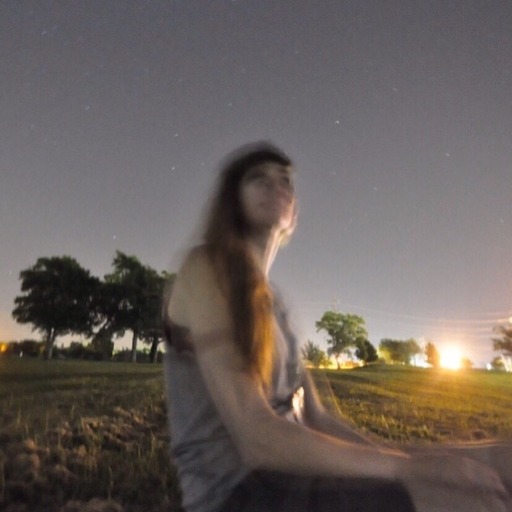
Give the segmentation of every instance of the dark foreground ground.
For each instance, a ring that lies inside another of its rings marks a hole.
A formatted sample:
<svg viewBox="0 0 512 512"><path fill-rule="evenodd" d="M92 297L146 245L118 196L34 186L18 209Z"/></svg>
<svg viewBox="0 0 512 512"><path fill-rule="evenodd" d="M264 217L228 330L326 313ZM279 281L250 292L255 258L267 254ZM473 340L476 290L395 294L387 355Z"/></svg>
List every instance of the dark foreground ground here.
<svg viewBox="0 0 512 512"><path fill-rule="evenodd" d="M179 511L180 494L174 468L168 453L169 442L163 393L162 367L157 365L60 361L54 362L0 359L0 512L168 512ZM510 403L512 380L509 375L474 373L463 375L445 374L399 368L374 368L342 372L314 372L323 398L334 413L343 415L347 421L376 440L406 447L429 444L437 447L445 443L469 442L489 442L512 438L512 410Z"/></svg>

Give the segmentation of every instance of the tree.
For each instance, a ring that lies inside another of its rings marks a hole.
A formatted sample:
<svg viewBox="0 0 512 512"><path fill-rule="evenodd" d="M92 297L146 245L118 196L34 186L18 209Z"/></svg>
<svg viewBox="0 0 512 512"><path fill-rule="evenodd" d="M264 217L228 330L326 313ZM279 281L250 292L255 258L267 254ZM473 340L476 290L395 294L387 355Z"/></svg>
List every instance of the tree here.
<svg viewBox="0 0 512 512"><path fill-rule="evenodd" d="M327 342L330 347L328 351L330 355L334 355L336 357L338 368L340 368L339 359L340 355L347 352L349 348L356 347L369 337L365 327L365 323L362 317L352 314L344 314L333 311L328 311L323 314L321 319L315 323L317 331L324 330L328 335Z"/></svg>
<svg viewBox="0 0 512 512"><path fill-rule="evenodd" d="M156 346L161 338L161 301L164 285L168 274L164 273L160 274L149 266L144 265L134 256L129 256L117 250L112 265L115 271L105 276L106 290L103 300L105 322L103 328L122 336L127 331L132 331L131 361L135 363L137 356L137 346L139 340L149 340Z"/></svg>
<svg viewBox="0 0 512 512"><path fill-rule="evenodd" d="M112 339L119 332L123 332L124 324L121 317L122 305L125 294L122 283L116 282L112 282L108 281L101 281L96 291L93 301L94 321L95 329L91 343L93 349L101 353L105 359L111 359L114 346Z"/></svg>
<svg viewBox="0 0 512 512"><path fill-rule="evenodd" d="M403 340L386 339L381 339L379 346L379 351L384 355L385 359L391 362L405 364L410 364L416 355L421 353L421 349L417 342L413 339Z"/></svg>
<svg viewBox="0 0 512 512"><path fill-rule="evenodd" d="M42 342L35 340L26 339L19 341L13 341L5 343L0 343L0 354L10 355L14 355L20 357L39 357L44 351L44 346Z"/></svg>
<svg viewBox="0 0 512 512"><path fill-rule="evenodd" d="M378 360L378 355L377 351L371 342L367 339L363 339L357 343L357 348L355 352L356 357L363 362L368 363L374 362Z"/></svg>
<svg viewBox="0 0 512 512"><path fill-rule="evenodd" d="M323 366L329 366L330 362L327 353L323 350L316 344L309 340L305 344L301 349L302 358L310 363L317 368Z"/></svg>
<svg viewBox="0 0 512 512"><path fill-rule="evenodd" d="M112 337L113 333L108 330L102 330L95 334L88 347L92 352L98 355L98 359L105 360L111 360L113 354L114 344Z"/></svg>
<svg viewBox="0 0 512 512"><path fill-rule="evenodd" d="M112 328L117 334L122 336L129 329L132 333L131 361L136 362L137 346L142 325L143 317L144 301L143 297L146 286L146 274L145 269L136 256L129 256L117 250L112 265L115 269L112 273L105 276L105 281L113 292L115 289L116 308L112 324Z"/></svg>
<svg viewBox="0 0 512 512"><path fill-rule="evenodd" d="M148 278L146 295L147 299L145 311L140 335L142 340L150 344L150 349L149 358L151 362L155 362L157 358L158 345L163 340L162 315L162 299L165 286L172 286L175 275L164 271L159 274L150 272L147 277Z"/></svg>
<svg viewBox="0 0 512 512"><path fill-rule="evenodd" d="M505 364L504 364L502 356L498 356L494 357L490 364L490 365L493 370L504 371L505 371Z"/></svg>
<svg viewBox="0 0 512 512"><path fill-rule="evenodd" d="M508 371L512 371L512 327L496 326L493 330L502 337L492 339L493 343L493 347L495 351L499 351L501 355L505 369Z"/></svg>
<svg viewBox="0 0 512 512"><path fill-rule="evenodd" d="M98 281L73 258L66 256L61 257L39 258L35 265L20 272L21 288L23 294L15 298L15 307L12 313L13 318L18 322L24 324L33 324L33 329L42 332L46 358L51 359L56 338L70 333L81 334L89 334L92 328L94 317L91 307Z"/></svg>
<svg viewBox="0 0 512 512"><path fill-rule="evenodd" d="M437 349L433 343L432 342L428 342L425 348L425 353L427 361L427 363L431 365L435 368L439 368L440 366L440 355Z"/></svg>

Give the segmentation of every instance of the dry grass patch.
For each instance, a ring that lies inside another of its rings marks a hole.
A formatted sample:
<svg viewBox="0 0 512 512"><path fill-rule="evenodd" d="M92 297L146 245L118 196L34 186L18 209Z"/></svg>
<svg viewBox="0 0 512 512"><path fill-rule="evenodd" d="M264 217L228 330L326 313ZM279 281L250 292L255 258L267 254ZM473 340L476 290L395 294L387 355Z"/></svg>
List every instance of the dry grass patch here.
<svg viewBox="0 0 512 512"><path fill-rule="evenodd" d="M179 510L179 491L174 469L169 458L166 418L162 389L161 366L96 363L21 361L0 361L0 406L3 413L0 418L0 510L11 512L45 511L52 512L154 512Z"/></svg>

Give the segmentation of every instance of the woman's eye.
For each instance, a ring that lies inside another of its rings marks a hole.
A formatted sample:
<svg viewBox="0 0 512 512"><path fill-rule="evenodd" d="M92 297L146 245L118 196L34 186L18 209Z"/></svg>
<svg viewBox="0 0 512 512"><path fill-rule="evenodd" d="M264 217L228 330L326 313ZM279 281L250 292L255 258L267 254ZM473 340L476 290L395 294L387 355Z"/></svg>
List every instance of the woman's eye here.
<svg viewBox="0 0 512 512"><path fill-rule="evenodd" d="M283 176L281 180L281 183L292 190L293 186L292 180L290 176Z"/></svg>

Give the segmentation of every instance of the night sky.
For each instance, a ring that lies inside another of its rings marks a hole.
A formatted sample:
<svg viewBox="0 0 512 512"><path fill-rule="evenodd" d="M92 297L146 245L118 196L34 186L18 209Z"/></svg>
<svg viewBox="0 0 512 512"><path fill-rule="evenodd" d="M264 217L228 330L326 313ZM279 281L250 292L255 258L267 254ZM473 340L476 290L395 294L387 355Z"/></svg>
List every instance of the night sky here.
<svg viewBox="0 0 512 512"><path fill-rule="evenodd" d="M358 314L365 318L371 343L377 346L381 338L432 340L439 348L454 344L478 366L492 360L492 327L512 316L512 8L511 0L287 0L47 1L1 0L0 11L0 341L38 336L11 319L14 297L20 293L19 272L43 256L71 255L98 277L109 271L116 248L159 270L176 270L179 255L200 229L201 216L222 158L237 146L254 140L269 139L284 149L296 163L300 216L295 238L279 255L271 276L288 297L301 335L325 346L323 334L315 332L314 324L328 308Z"/></svg>

